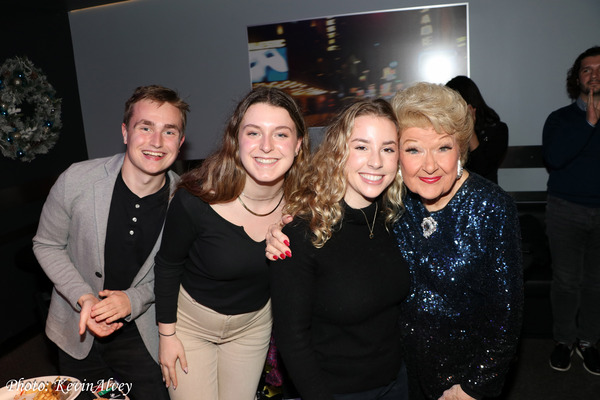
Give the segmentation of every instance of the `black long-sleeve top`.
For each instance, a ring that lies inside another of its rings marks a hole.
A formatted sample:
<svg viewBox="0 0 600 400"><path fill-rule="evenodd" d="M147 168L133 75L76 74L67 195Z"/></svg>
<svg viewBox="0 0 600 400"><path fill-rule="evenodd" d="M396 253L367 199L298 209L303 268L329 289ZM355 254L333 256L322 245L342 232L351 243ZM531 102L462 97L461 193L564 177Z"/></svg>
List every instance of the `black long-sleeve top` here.
<svg viewBox="0 0 600 400"><path fill-rule="evenodd" d="M373 239L369 239L369 231L363 213L346 206L342 226L322 248L316 248L311 244L306 222L296 220L283 229L290 239L293 256L271 264L270 272L275 341L291 377L303 400L332 399L332 394L360 392L389 384L397 375L402 362L398 321L399 305L407 295L409 286L408 267L397 248L394 240L386 230L381 216L376 220ZM371 222L374 215L375 204L363 210Z"/></svg>
<svg viewBox="0 0 600 400"><path fill-rule="evenodd" d="M164 323L176 323L177 302L180 285L199 303L222 314L235 315L260 310L269 300L268 262L265 256L265 241L257 242L248 236L242 226L235 225L223 218L206 203L184 189L179 189L176 193L169 207L160 250L155 257L155 289L157 321Z"/></svg>
<svg viewBox="0 0 600 400"><path fill-rule="evenodd" d="M495 183L498 183L498 170L506 154L508 146L508 126L503 122L499 121L493 124L484 126L483 128L475 132L479 141L479 146L474 150L469 153L469 156L465 167L470 171L474 172L482 176Z"/></svg>

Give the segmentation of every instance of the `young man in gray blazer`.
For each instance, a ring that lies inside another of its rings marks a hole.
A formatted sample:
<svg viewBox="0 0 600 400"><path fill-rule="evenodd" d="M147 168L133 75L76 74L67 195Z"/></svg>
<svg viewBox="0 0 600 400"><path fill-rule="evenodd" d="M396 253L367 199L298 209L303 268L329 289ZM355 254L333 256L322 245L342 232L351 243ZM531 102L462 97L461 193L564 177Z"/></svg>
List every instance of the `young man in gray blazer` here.
<svg viewBox="0 0 600 400"><path fill-rule="evenodd" d="M154 257L159 247L165 215L170 197L176 186L179 177L168 169L176 159L185 138L184 133L189 107L173 90L157 85L138 87L126 103L122 131L126 152L115 156L76 163L62 173L51 190L43 208L37 233L33 240L33 250L40 264L54 285L45 333L59 347L59 369L61 374L76 377L88 386L113 378L125 384L131 399L168 399L158 362L158 335L154 307Z"/></svg>

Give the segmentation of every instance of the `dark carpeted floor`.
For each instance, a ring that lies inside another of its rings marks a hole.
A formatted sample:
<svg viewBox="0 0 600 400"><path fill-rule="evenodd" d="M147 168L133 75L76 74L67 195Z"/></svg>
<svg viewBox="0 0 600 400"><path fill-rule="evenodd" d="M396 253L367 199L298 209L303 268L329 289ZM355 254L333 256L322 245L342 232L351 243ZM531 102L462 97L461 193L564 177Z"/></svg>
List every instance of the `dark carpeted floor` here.
<svg viewBox="0 0 600 400"><path fill-rule="evenodd" d="M555 371L549 367L549 358L554 346L553 339L524 338L521 342L517 361L510 373L510 377L505 386L505 394L500 399L507 400L600 400L600 376L592 375L585 370L581 360L577 355L573 356L571 368L565 372Z"/></svg>
<svg viewBox="0 0 600 400"><path fill-rule="evenodd" d="M580 357L574 356L571 369L566 372L558 372L551 369L548 363L548 357L553 348L553 340L546 338L524 338L521 342L517 360L511 371L502 400L600 400L600 376L592 375L584 370ZM4 343L0 353L0 386L4 385L11 379L28 378L57 374L54 345L46 339L44 335L38 332L30 332L11 343Z"/></svg>

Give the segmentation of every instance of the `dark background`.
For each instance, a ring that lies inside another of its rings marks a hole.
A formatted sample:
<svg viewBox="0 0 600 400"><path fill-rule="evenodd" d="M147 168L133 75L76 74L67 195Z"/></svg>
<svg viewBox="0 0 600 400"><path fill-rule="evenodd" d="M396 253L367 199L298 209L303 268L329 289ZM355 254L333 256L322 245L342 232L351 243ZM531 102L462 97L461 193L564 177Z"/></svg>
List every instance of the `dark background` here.
<svg viewBox="0 0 600 400"><path fill-rule="evenodd" d="M44 74L62 100L62 128L58 140L49 153L40 155L30 162L11 159L0 155L0 169L2 176L0 183L0 209L3 213L0 226L0 298L2 320L0 332L0 345L19 338L19 334L38 326L43 316L49 283L36 261L31 248L42 206L49 189L59 174L71 164L88 158L81 111L68 15L71 10L115 2L111 1L69 0L4 0L0 9L3 18L0 27L0 63L17 56L29 58Z"/></svg>

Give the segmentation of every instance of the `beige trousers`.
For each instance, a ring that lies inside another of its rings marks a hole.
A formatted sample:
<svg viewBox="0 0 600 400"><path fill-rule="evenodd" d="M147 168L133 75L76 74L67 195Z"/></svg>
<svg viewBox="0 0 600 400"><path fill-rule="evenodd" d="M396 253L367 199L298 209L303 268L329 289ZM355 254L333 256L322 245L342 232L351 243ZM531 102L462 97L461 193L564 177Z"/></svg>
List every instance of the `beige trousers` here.
<svg viewBox="0 0 600 400"><path fill-rule="evenodd" d="M270 300L261 310L239 315L223 315L196 302L185 290L181 289L178 302L177 336L183 343L188 364L188 374L184 374L177 362L177 373L178 385L176 389L169 387L169 393L172 400L254 400L259 380L264 367L271 333L272 321Z"/></svg>

